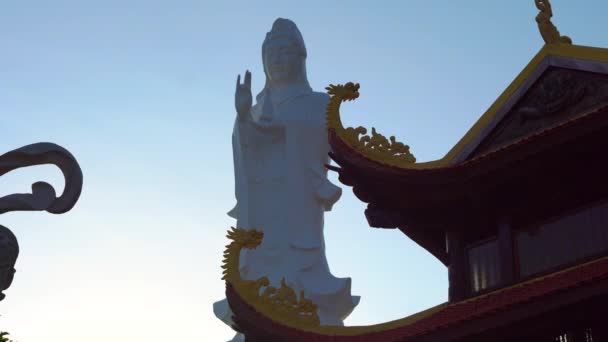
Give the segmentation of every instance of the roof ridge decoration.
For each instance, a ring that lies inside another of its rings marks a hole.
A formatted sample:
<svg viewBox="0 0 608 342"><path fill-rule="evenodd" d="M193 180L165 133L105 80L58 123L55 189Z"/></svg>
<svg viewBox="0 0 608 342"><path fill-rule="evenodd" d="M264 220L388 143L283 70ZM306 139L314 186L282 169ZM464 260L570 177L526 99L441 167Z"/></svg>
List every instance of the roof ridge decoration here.
<svg viewBox="0 0 608 342"><path fill-rule="evenodd" d="M317 307L301 293L299 302L292 289L283 284L278 291L285 294L260 294L260 290L267 284L265 277L255 280L242 280L238 271L240 250L244 248L249 249L256 248L262 241L263 235L261 231L231 228L227 237L232 241L225 251L223 279L232 286L240 300L267 319L284 327L294 329L301 332L312 333L306 341L315 337L320 341L346 341L348 337L355 337L354 341L382 337L378 334L386 334L385 338L392 337L390 341L402 340L405 338L414 337L443 328L460 324L470 320L491 316L518 303L528 303L576 286L584 286L595 280L608 279L608 257L604 257L506 287L491 292L453 303L443 303L412 315L391 321L363 326L320 326L315 312ZM543 283L551 285L543 288L537 285ZM238 319L235 325L240 329ZM405 332L398 329L410 329ZM515 301L511 299L514 295Z"/></svg>
<svg viewBox="0 0 608 342"><path fill-rule="evenodd" d="M228 232L226 237L232 241L226 247L222 266L223 272L222 279L231 284L240 296L262 313L271 319L286 325L306 330L313 329L321 324L317 311L317 305L304 296L303 289L298 297L295 291L287 285L284 278L281 281L281 285L278 289L270 285L269 279L265 276L255 280L242 279L240 275L239 257L242 249L254 249L260 245L264 236L261 230L237 228L232 227Z"/></svg>
<svg viewBox="0 0 608 342"><path fill-rule="evenodd" d="M351 336L369 333L381 332L409 325L425 318L447 307L447 303L443 303L412 315L395 320L382 323L363 326L321 326L316 304L305 296L302 290L298 297L294 290L283 281L278 289L270 285L269 279L265 276L255 280L242 279L239 270L239 257L242 249L256 249L261 243L264 236L262 231L254 229L235 228L231 227L226 236L231 242L226 246L222 263L222 278L226 283L231 285L240 298L246 303L267 318L282 325L300 330L329 336L334 335Z"/></svg>
<svg viewBox="0 0 608 342"><path fill-rule="evenodd" d="M372 159L386 165L406 167L415 163L416 159L410 151L410 147L396 140L395 136L392 136L388 139L377 131L372 126L371 135L367 135L367 129L361 126L354 128L350 127L344 128L340 119L340 115L339 111L342 102L356 100L359 96L359 84L349 82L344 85L339 84L337 85L330 84L326 89L331 98L327 106L326 124L328 129L333 131L345 142L351 147L357 150Z"/></svg>
<svg viewBox="0 0 608 342"><path fill-rule="evenodd" d="M560 36L560 33L556 26L551 22L551 20L553 13L551 4L549 0L535 0L536 6L540 11L536 18L540 33L546 44L567 44L571 45L572 41L570 37L566 36Z"/></svg>

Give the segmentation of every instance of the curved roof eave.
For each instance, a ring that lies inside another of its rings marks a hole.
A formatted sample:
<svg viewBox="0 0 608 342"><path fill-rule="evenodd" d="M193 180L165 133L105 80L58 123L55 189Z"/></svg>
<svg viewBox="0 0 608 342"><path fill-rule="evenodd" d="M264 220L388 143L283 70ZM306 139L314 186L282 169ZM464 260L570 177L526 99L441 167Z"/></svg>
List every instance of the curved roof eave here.
<svg viewBox="0 0 608 342"><path fill-rule="evenodd" d="M541 76L546 69L552 66L556 67L608 74L608 49L576 45L560 44L545 44L528 64L460 140L443 158L432 161L417 163L412 163L405 166L391 166L395 168L405 170L426 170L439 169L458 165L466 161L474 150L509 112L513 107L527 92L530 88ZM376 159L360 152L367 159Z"/></svg>

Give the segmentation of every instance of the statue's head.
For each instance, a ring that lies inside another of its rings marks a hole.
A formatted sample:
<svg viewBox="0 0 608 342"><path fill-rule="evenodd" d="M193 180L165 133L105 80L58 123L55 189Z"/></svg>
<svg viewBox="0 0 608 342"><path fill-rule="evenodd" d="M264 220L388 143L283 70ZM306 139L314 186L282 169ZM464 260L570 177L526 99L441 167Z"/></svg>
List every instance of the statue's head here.
<svg viewBox="0 0 608 342"><path fill-rule="evenodd" d="M8 289L12 283L15 271L15 265L19 252L19 247L15 235L7 228L0 225L0 300L4 299L5 295L1 291Z"/></svg>
<svg viewBox="0 0 608 342"><path fill-rule="evenodd" d="M271 31L268 32L262 46L262 53L265 75L266 73L267 83L278 86L297 83L307 83L305 62L307 54L304 42L301 34L294 22L288 19L279 18L273 24Z"/></svg>

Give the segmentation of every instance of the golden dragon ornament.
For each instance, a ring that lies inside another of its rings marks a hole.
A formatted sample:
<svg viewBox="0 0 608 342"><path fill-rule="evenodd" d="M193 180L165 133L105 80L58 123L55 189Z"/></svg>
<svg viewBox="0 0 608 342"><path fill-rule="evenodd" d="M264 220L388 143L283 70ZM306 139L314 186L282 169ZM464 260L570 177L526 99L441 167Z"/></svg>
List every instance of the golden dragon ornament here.
<svg viewBox="0 0 608 342"><path fill-rule="evenodd" d="M547 44L572 44L571 38L567 36L561 36L557 28L551 21L553 14L552 8L551 4L549 0L535 0L535 4L540 13L536 16L536 20L542 37Z"/></svg>
<svg viewBox="0 0 608 342"><path fill-rule="evenodd" d="M239 257L242 249L254 249L261 244L263 237L263 232L253 229L232 228L228 231L227 238L232 241L225 249L223 263L223 275L222 279L230 283L242 299L261 313L273 320L292 327L309 330L320 325L320 320L317 313L317 306L310 300L305 297L303 290L298 297L295 291L286 284L285 279L281 280L281 285L278 289L270 285L268 277L262 277L256 280L246 280L241 278L239 270Z"/></svg>
<svg viewBox="0 0 608 342"><path fill-rule="evenodd" d="M388 138L377 132L372 126L371 135L367 135L367 129L361 126L355 128L349 127L344 129L340 117L340 107L343 102L355 100L359 97L359 84L349 82L343 85L340 84L336 85L331 84L326 89L330 97L326 113L326 122L328 130L333 130L340 139L348 145L369 158L383 164L400 167L407 167L416 162L414 155L410 151L409 146L397 141L393 135Z"/></svg>
<svg viewBox="0 0 608 342"><path fill-rule="evenodd" d="M445 307L445 303L410 316L394 321L366 326L321 326L317 311L317 306L301 292L299 298L293 289L286 285L284 278L279 289L269 286L269 280L266 276L255 280L246 280L241 278L239 270L239 257L242 249L254 249L261 244L263 237L263 232L253 229L232 228L228 231L227 238L232 241L225 249L222 267L223 271L222 279L231 284L236 292L242 300L266 317L285 326L328 336L354 336L367 333L384 331L410 324L429 316Z"/></svg>

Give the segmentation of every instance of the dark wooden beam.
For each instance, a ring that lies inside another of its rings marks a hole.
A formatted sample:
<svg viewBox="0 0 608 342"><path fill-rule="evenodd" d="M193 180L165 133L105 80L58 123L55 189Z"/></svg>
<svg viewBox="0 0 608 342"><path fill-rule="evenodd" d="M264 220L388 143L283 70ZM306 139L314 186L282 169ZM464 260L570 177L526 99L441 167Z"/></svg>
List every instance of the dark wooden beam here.
<svg viewBox="0 0 608 342"><path fill-rule="evenodd" d="M467 279L466 254L462 232L458 231L448 231L446 234L446 243L449 262L448 267L449 289L449 293L448 297L450 302L458 301L464 299L468 292Z"/></svg>
<svg viewBox="0 0 608 342"><path fill-rule="evenodd" d="M502 218L498 224L498 247L501 281L503 285L512 284L515 280L515 272L512 229L510 223L507 218Z"/></svg>
<svg viewBox="0 0 608 342"><path fill-rule="evenodd" d="M445 236L442 240L437 237L440 235L446 235L442 231L437 231L419 230L411 229L405 226L399 226L398 228L408 237L416 243L424 248L428 251L446 266L450 265L448 255L446 249L445 240ZM439 244L438 241L444 242Z"/></svg>

